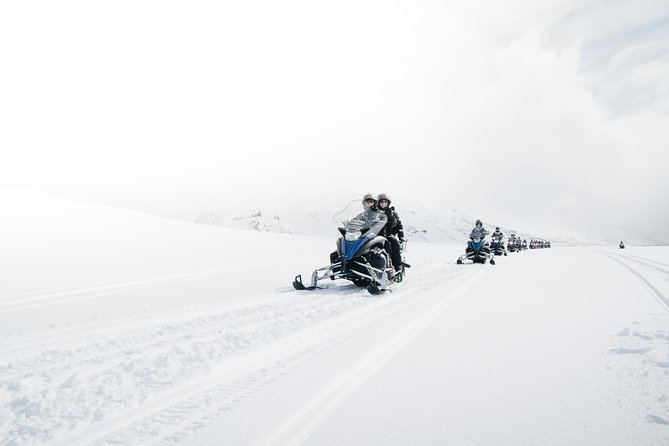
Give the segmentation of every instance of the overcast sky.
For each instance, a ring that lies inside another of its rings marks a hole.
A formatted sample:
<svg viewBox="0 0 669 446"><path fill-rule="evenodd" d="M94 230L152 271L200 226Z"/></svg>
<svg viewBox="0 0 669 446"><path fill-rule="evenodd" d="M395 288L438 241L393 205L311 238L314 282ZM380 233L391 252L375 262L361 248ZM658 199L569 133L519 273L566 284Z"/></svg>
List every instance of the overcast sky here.
<svg viewBox="0 0 669 446"><path fill-rule="evenodd" d="M607 224L669 240L669 2L662 0L347 1L97 1L9 1L0 3L0 188L33 188L55 195L174 216L227 207L337 207L366 192L386 192L401 200L458 209L484 217L505 215L574 226Z"/></svg>

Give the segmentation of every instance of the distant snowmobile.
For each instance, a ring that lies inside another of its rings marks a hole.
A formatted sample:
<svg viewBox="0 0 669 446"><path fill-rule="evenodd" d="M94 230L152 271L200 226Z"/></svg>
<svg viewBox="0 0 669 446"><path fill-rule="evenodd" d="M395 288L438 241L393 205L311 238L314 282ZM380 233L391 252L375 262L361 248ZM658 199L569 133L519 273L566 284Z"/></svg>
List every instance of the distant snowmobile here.
<svg viewBox="0 0 669 446"><path fill-rule="evenodd" d="M372 294L380 294L389 290L390 284L402 282L405 272L404 267L410 266L404 262L400 271L395 271L392 265L389 254L385 248L387 238L377 235L385 224L385 217L384 213L373 213L361 213L349 220L342 221L343 227L337 228L342 235L337 241L337 249L330 254L330 265L313 270L310 286L305 286L302 281L301 275L296 276L292 286L297 290L312 290L325 287L319 286L319 281L326 278L333 280L344 279L351 281L357 286L364 287ZM336 215L333 219L339 219L351 214L351 204L361 202L356 200L349 203L345 210Z"/></svg>
<svg viewBox="0 0 669 446"><path fill-rule="evenodd" d="M512 233L508 240L507 245L507 251L510 252L518 252L518 247L516 243L518 239L514 233Z"/></svg>
<svg viewBox="0 0 669 446"><path fill-rule="evenodd" d="M622 240L619 245L619 249L625 249L625 246Z"/></svg>
<svg viewBox="0 0 669 446"><path fill-rule="evenodd" d="M470 240L466 249L465 254L457 259L457 264L463 264L463 260L469 260L475 263L480 263L484 264L489 258L491 266L495 264L494 258L494 254L492 253L488 244L484 239L476 237L470 237Z"/></svg>
<svg viewBox="0 0 669 446"><path fill-rule="evenodd" d="M495 256L507 256L507 253L502 239L500 238L495 238L493 235L492 241L490 245L490 249L491 249Z"/></svg>

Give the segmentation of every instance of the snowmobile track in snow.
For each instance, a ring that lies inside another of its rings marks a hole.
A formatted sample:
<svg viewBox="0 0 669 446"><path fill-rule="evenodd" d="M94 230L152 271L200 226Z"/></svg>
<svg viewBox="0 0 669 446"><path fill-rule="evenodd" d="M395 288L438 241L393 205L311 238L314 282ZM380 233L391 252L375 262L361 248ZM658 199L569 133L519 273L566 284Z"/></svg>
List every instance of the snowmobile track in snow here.
<svg viewBox="0 0 669 446"><path fill-rule="evenodd" d="M34 335L14 335L0 344L0 390L6 391L16 422L3 440L19 443L28 437L38 441L52 440L58 444L125 443L142 438L149 442L173 442L194 431L288 369L337 343L371 323L403 309L421 299L424 293L443 283L471 275L452 265L434 265L430 271L418 271L393 294L375 298L354 286L336 286L317 294L290 294L295 298L285 299L273 295L228 302L224 304L146 314L77 326L56 327ZM26 434L25 417L39 429ZM157 431L166 434L159 440L154 436Z"/></svg>
<svg viewBox="0 0 669 446"><path fill-rule="evenodd" d="M463 284L440 301L408 322L404 327L400 327L396 333L355 363L351 364L296 413L279 426L275 431L264 437L261 443L264 446L299 446L308 438L329 415L333 412L361 385L382 368L404 347L457 301L482 276L483 271L479 270Z"/></svg>
<svg viewBox="0 0 669 446"><path fill-rule="evenodd" d="M653 265L653 263L660 263L658 262L654 262L639 258L626 255L605 253L606 256L619 263L627 269L632 274L640 280L643 285L647 288L650 293L662 307L665 311L669 312L669 298L665 295L647 278L635 268L631 266L625 261L621 260L621 257L628 259L645 266L659 271L667 275L669 272L663 269Z"/></svg>
<svg viewBox="0 0 669 446"><path fill-rule="evenodd" d="M669 274L669 265L649 259L647 259L629 254L625 253L617 253L613 255L615 255L626 258L649 267L666 274Z"/></svg>
<svg viewBox="0 0 669 446"><path fill-rule="evenodd" d="M107 281L78 286L67 287L50 290L4 296L0 300L0 312L6 312L17 311L82 300L87 300L108 295L183 282L192 281L224 273L250 269L262 268L267 266L276 265L277 263L241 267L214 269L188 273L145 277L140 279L126 279L118 281Z"/></svg>
<svg viewBox="0 0 669 446"><path fill-rule="evenodd" d="M233 312L228 305L223 311L219 308L213 309L217 313L195 314L184 319L182 311L171 314L169 320L163 315L157 322L149 318L139 318L131 323L123 322L107 326L105 330L95 330L50 337L45 335L36 341L33 339L0 345L0 355L12 354L15 359L11 370L20 370L10 375L3 374L5 368L0 366L0 382L12 381L28 375L32 376L61 369L69 369L74 366L95 365L99 368L115 361L122 354L129 355L136 351L156 350L176 346L180 342L191 343L195 338L199 342L212 343L225 341L226 332L247 332L261 326L266 322L263 312L276 298L272 297L241 308ZM313 305L308 302L296 302L281 308L283 312L293 311L298 312ZM35 350L41 350L38 357L20 358L25 352L34 355ZM82 338L95 340L85 345L81 345ZM235 318L235 313L242 313L245 317ZM327 311L330 306L324 303L322 310Z"/></svg>

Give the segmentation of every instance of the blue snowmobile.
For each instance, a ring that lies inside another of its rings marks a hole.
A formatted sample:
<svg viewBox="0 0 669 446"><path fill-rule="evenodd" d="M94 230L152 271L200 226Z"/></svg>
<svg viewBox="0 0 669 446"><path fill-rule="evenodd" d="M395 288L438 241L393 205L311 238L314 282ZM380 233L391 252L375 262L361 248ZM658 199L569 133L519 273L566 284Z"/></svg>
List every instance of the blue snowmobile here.
<svg viewBox="0 0 669 446"><path fill-rule="evenodd" d="M383 228L386 222L386 215L375 210L376 203L372 196L368 194L363 199L363 212L348 220L343 220L343 226L338 228L341 235L336 242L337 249L330 254L330 265L314 270L311 276L311 283L308 287L303 284L301 275L296 276L292 286L297 290L311 290L328 287L319 285L319 281L328 278L332 280L345 279L360 287L365 287L372 295L380 294L389 290L389 285L395 282L402 282L405 272L404 267L399 271L395 271L392 265L389 254L386 249L386 238L378 235L379 231ZM351 203L360 203L357 199L347 205L345 210L336 215L334 219L351 214ZM374 205L370 207L364 203L374 201Z"/></svg>
<svg viewBox="0 0 669 446"><path fill-rule="evenodd" d="M490 247L484 238L476 237L470 237L470 241L469 241L464 255L460 256L457 260L457 264L463 264L463 260L469 260L473 263L478 263L485 264L486 260L490 260L491 265L495 265L494 255L491 251Z"/></svg>
<svg viewBox="0 0 669 446"><path fill-rule="evenodd" d="M493 252L495 256L506 256L508 255L506 250L504 246L503 240L501 237L497 237L497 239L494 235L490 244L490 248L492 252Z"/></svg>

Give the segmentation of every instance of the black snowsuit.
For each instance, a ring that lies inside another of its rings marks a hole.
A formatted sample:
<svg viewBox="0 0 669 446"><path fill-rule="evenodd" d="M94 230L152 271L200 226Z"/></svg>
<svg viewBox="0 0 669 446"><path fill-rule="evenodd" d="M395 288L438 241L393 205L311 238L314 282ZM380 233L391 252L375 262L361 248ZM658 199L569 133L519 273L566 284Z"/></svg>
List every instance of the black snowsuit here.
<svg viewBox="0 0 669 446"><path fill-rule="evenodd" d="M394 207L389 206L384 209L379 208L379 211L384 212L387 218L387 222L383 229L380 231L379 235L386 237L387 241L385 245L386 250L390 253L392 263L396 271L400 271L402 268L402 264L400 240L404 240L403 226L399 217Z"/></svg>

